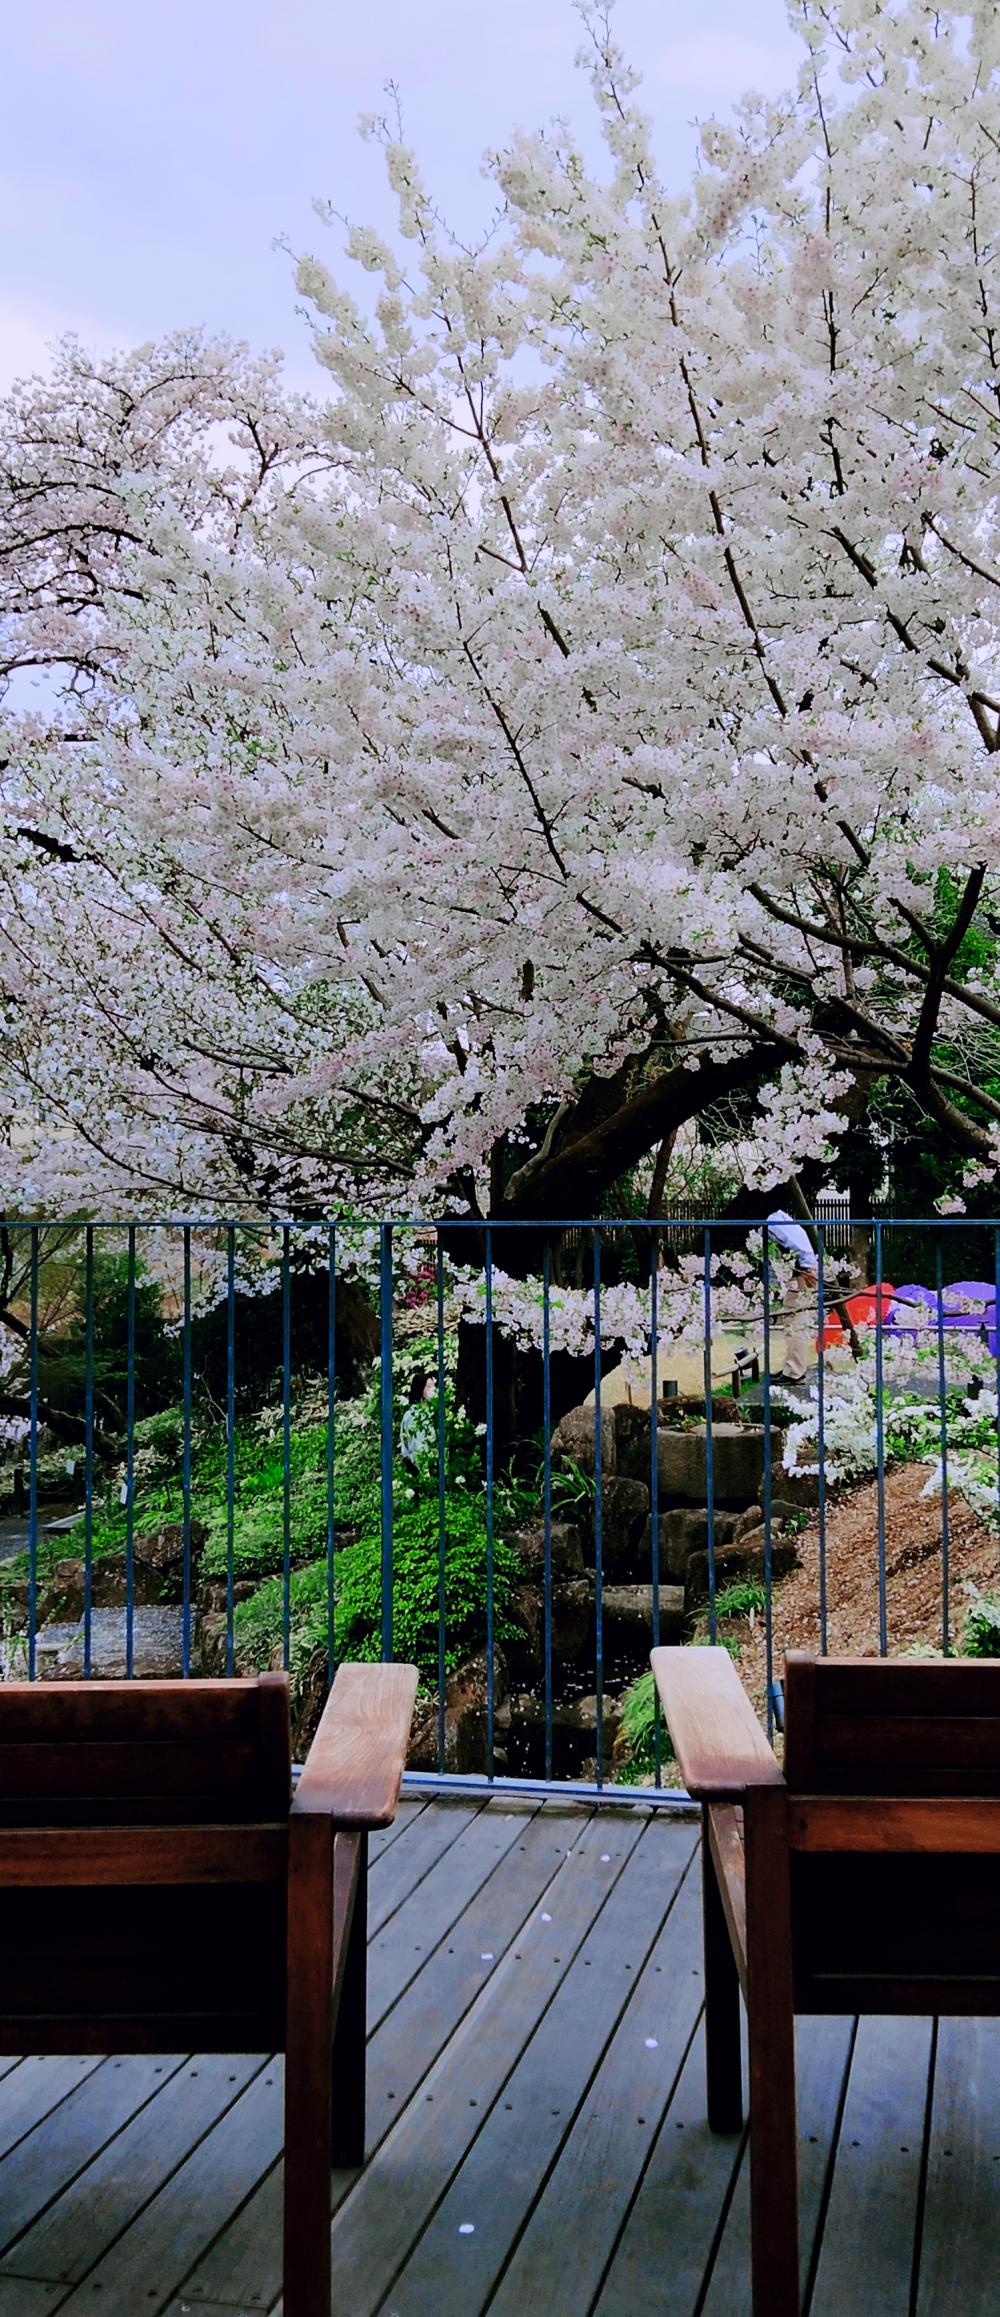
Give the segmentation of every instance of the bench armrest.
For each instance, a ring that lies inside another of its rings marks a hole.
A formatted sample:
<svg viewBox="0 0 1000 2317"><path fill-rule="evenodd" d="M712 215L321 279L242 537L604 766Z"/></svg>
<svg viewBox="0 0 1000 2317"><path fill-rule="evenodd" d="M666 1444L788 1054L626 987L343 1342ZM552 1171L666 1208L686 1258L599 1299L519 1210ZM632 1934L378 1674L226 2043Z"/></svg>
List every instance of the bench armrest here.
<svg viewBox="0 0 1000 2317"><path fill-rule="evenodd" d="M300 1777L292 1805L292 1816L327 1815L342 1827L375 1828L388 1825L394 1816L405 1762L417 1686L417 1668L404 1664L346 1663L339 1668Z"/></svg>
<svg viewBox="0 0 1000 2317"><path fill-rule="evenodd" d="M727 1651L720 1647L691 1646L653 1649L650 1657L658 1695L686 1788L695 1798L709 1800L737 1800L750 1787L783 1785L782 1774Z"/></svg>

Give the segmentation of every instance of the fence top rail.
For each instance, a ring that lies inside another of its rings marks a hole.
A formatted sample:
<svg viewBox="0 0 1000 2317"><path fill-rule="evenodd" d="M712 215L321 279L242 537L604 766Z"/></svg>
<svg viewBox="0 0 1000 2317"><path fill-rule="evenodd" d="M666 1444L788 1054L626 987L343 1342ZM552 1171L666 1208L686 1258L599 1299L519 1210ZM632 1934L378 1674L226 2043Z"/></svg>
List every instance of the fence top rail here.
<svg viewBox="0 0 1000 2317"><path fill-rule="evenodd" d="M113 1218L82 1216L0 1216L0 1230L19 1233L46 1230L227 1230L264 1233L317 1231L368 1232L375 1230L469 1231L481 1233L634 1230L656 1232L669 1228L760 1231L767 1226L768 1217L735 1215L711 1216L684 1213L651 1218L643 1216L580 1218L396 1216L364 1220L324 1215L268 1218L231 1216L129 1216ZM874 1229L1000 1229L1000 1217L967 1215L927 1216L855 1215L840 1207L835 1214L809 1214L791 1218L819 1231L848 1225Z"/></svg>

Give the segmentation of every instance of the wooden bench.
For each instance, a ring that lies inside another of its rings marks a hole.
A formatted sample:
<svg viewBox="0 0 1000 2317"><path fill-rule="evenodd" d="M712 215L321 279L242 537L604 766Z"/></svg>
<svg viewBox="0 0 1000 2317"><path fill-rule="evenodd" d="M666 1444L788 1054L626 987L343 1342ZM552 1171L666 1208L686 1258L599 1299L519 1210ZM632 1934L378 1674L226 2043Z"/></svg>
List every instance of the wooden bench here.
<svg viewBox="0 0 1000 2317"><path fill-rule="evenodd" d="M0 2052L285 2051L284 2317L330 2317L330 2165L363 2163L365 2124L365 2033L368 1834L393 1820L402 1775L418 1676L412 1666L342 1665L292 1799L289 1688L283 1673L245 1680L0 1685Z"/></svg>
<svg viewBox="0 0 1000 2317"><path fill-rule="evenodd" d="M735 2133L742 2124L739 1992L746 2000L749 2050L752 2274L754 2317L799 2317L794 2013L1000 2015L1000 1663L787 1658L785 1682L785 1771L783 1776L725 1649L685 1647L651 1653L657 1688L685 1784L703 1806L704 1919L708 2117L713 2130Z"/></svg>

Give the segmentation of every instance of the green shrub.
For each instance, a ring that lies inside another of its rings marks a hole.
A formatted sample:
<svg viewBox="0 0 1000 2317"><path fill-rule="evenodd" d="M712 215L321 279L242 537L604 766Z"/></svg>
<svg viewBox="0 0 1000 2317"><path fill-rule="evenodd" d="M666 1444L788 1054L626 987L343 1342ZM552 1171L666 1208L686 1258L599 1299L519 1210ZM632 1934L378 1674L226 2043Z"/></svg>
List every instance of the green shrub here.
<svg viewBox="0 0 1000 2317"><path fill-rule="evenodd" d="M615 1771L619 1783L635 1783L644 1778L654 1776L656 1767L656 1723L660 1722L660 1765L673 1759L673 1746L658 1707L652 1670L647 1668L625 1691L621 1701L622 1725L628 1748L628 1761Z"/></svg>
<svg viewBox="0 0 1000 2317"><path fill-rule="evenodd" d="M973 1658L989 1658L1000 1657L1000 1596L996 1593L984 1593L970 1583L968 1589L971 1598L960 1643L960 1654Z"/></svg>
<svg viewBox="0 0 1000 2317"><path fill-rule="evenodd" d="M396 1656L416 1664L430 1681L437 1678L440 1538L437 1502L424 1501L401 1511L393 1526L393 1645ZM444 1567L446 1666L450 1670L485 1645L487 1541L484 1505L471 1494L446 1498ZM336 1552L334 1564L334 1631L338 1657L377 1659L381 1653L381 1528L370 1528ZM290 1586L290 1654L293 1676L301 1672L316 1649L327 1647L327 1567L325 1557L292 1574ZM271 1576L236 1611L235 1630L239 1663L249 1668L266 1666L282 1643L284 1599L283 1578ZM515 1551L498 1537L493 1552L495 1634L498 1640L512 1637L518 1630L510 1614L510 1594L521 1564Z"/></svg>

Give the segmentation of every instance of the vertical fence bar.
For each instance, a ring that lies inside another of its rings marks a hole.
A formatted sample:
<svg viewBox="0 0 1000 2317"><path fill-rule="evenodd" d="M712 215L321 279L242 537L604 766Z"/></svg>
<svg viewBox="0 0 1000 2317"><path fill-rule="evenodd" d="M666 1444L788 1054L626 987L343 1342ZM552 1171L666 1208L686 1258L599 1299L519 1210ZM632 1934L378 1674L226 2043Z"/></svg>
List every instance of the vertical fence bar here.
<svg viewBox="0 0 1000 2317"><path fill-rule="evenodd" d="M235 1538L235 1229L231 1224L227 1229L226 1344L226 1673L231 1676L234 1670Z"/></svg>
<svg viewBox="0 0 1000 2317"><path fill-rule="evenodd" d="M447 1422L444 1311L444 1256L439 1231L437 1236L435 1260L436 1355L437 1385L436 1426L438 1515L438 1771L444 1772L446 1745L446 1689L447 1673L446 1640L447 1586L446 1460L446 1426Z"/></svg>
<svg viewBox="0 0 1000 2317"><path fill-rule="evenodd" d="M485 1234L486 1361L486 1483L485 1506L486 1531L486 1666L487 1738L487 1775L492 1780L494 1773L495 1684L494 1651L494 1362L493 1349L493 1278L492 1235L488 1227Z"/></svg>
<svg viewBox="0 0 1000 2317"><path fill-rule="evenodd" d="M336 1229L331 1223L328 1228L327 1253L328 1296L327 1323L327 1445L326 1468L326 1601L327 1623L327 1684L332 1687L336 1669L335 1504L334 1500L335 1470L336 1390L335 1364L336 1356L336 1302L337 1268Z"/></svg>
<svg viewBox="0 0 1000 2317"><path fill-rule="evenodd" d="M84 1635L83 1668L84 1678L89 1680L92 1670L93 1601L93 1475L94 1453L94 1229L88 1224L85 1233L85 1442L84 1555Z"/></svg>
<svg viewBox="0 0 1000 2317"><path fill-rule="evenodd" d="M876 1272L875 1353L876 1379L876 1451L879 1635L880 1655L885 1656L888 1650L886 1556L884 1420L882 1309L883 1251L881 1219L875 1219Z"/></svg>
<svg viewBox="0 0 1000 2317"><path fill-rule="evenodd" d="M392 1227L383 1223L380 1227L380 1464L381 1486L381 1654L384 1662L392 1661L393 1653L393 1254Z"/></svg>
<svg viewBox="0 0 1000 2317"><path fill-rule="evenodd" d="M763 1420L764 1424L763 1471L765 1634L767 1735L773 1740L774 1728L772 1560L772 1442L770 1310L771 1289L770 1241L766 1221L762 1227L763 1283Z"/></svg>
<svg viewBox="0 0 1000 2317"><path fill-rule="evenodd" d="M552 1543L551 1394L551 1243L546 1237L543 1253L542 1315L543 1401L543 1584L544 1722L545 1778L551 1782L553 1745L552 1610Z"/></svg>
<svg viewBox="0 0 1000 2317"><path fill-rule="evenodd" d="M703 1327L704 1331L703 1368L706 1421L706 1514L709 1598L708 1605L710 1642L716 1643L716 1600L713 1400L712 1359L711 1225L706 1225L703 1234Z"/></svg>
<svg viewBox="0 0 1000 2317"><path fill-rule="evenodd" d="M136 1227L129 1224L127 1240L127 1369L126 1506L126 1678L132 1678L134 1670L134 1473L136 1301Z"/></svg>
<svg viewBox="0 0 1000 2317"><path fill-rule="evenodd" d="M817 1447L818 1477L817 1500L818 1522L820 1649L824 1657L828 1652L828 1617L826 1539L825 1415L825 1336L826 1314L825 1281L826 1226L821 1222L817 1226L817 1323L818 1327L817 1408Z"/></svg>
<svg viewBox="0 0 1000 2317"><path fill-rule="evenodd" d="M593 1234L594 1368L594 1482L595 1624L596 1775L597 1787L603 1786L603 1699L604 1677L603 1646L603 1446L601 1322L601 1238L599 1229L595 1228Z"/></svg>
<svg viewBox="0 0 1000 2317"><path fill-rule="evenodd" d="M38 1488L38 1409L39 1387L38 1362L39 1300L39 1234L37 1226L31 1226L29 1242L30 1280L29 1295L29 1433L28 1588L28 1679L34 1679L36 1674L37 1618Z"/></svg>
<svg viewBox="0 0 1000 2317"><path fill-rule="evenodd" d="M282 1580L283 1666L288 1670L291 1653L291 1305L290 1228L286 1224L282 1229L281 1254L282 1282L282 1387L283 1549Z"/></svg>
<svg viewBox="0 0 1000 2317"><path fill-rule="evenodd" d="M997 1496L998 1534L1000 1534L1000 1226L994 1229L994 1286L995 1294L993 1320L995 1380L997 1400Z"/></svg>
<svg viewBox="0 0 1000 2317"><path fill-rule="evenodd" d="M942 1245L939 1234L936 1244L935 1258L937 1361L941 1464L942 1649L944 1656L950 1655L949 1548L948 1453L946 1383L944 1345L943 1279Z"/></svg>
<svg viewBox="0 0 1000 2317"><path fill-rule="evenodd" d="M183 1232L182 1385L182 1493L183 1559L182 1658L182 1671L185 1678L190 1674L191 1652L191 1430L192 1408L191 1279L191 1227L185 1224Z"/></svg>
<svg viewBox="0 0 1000 2317"><path fill-rule="evenodd" d="M658 1387L658 1279L660 1240L657 1232L652 1235L650 1281L650 1391L651 1423L650 1462L652 1638L654 1648L660 1645L660 1542L659 1517ZM654 1685L653 1697L654 1713L654 1784L658 1788L662 1782L662 1727L658 1696Z"/></svg>

